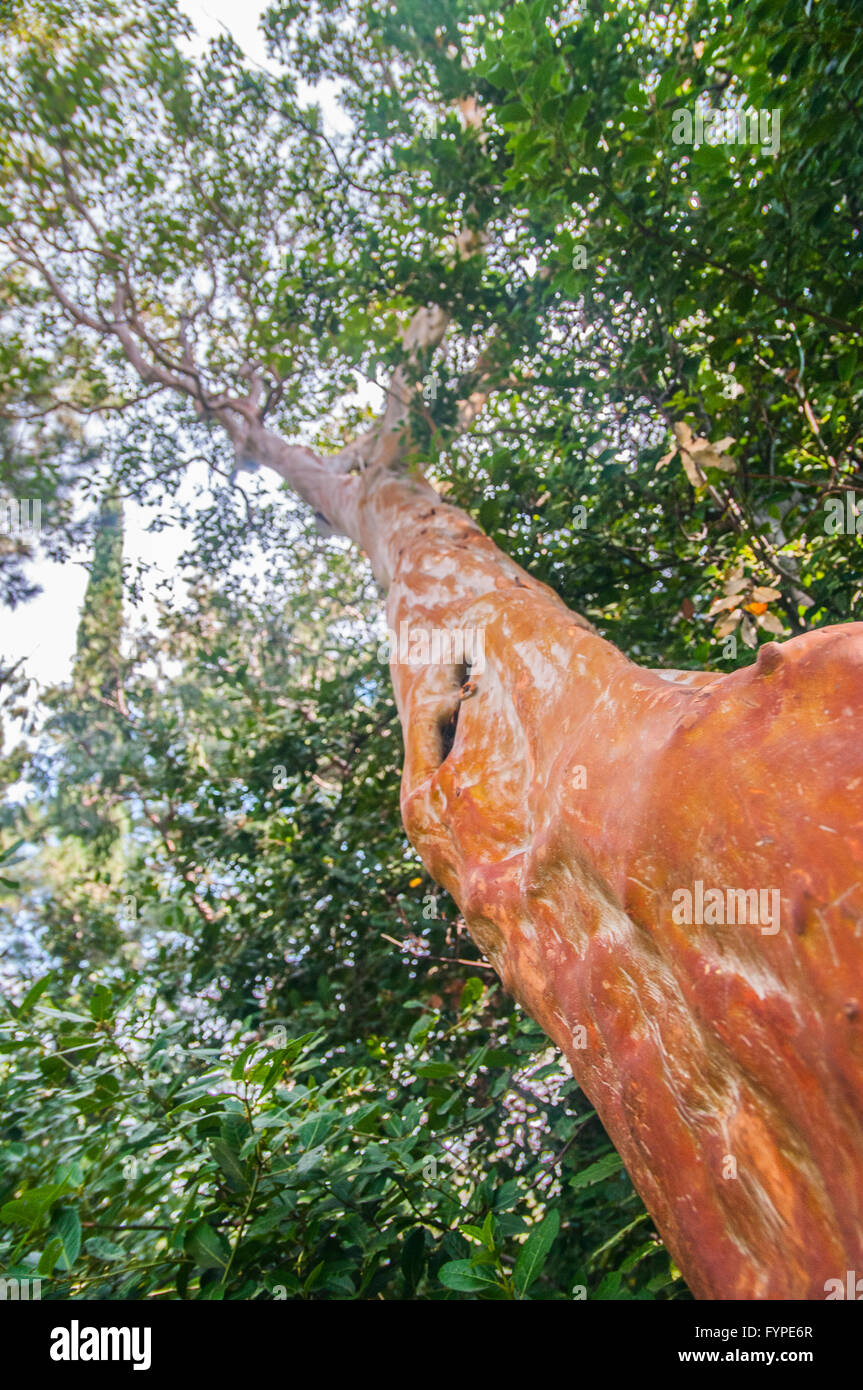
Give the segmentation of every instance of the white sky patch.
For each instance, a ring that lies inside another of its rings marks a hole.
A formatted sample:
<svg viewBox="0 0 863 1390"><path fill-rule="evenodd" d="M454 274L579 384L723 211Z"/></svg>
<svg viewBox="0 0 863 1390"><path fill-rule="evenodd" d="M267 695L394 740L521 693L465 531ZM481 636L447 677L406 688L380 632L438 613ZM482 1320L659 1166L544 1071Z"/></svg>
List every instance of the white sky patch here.
<svg viewBox="0 0 863 1390"><path fill-rule="evenodd" d="M277 70L267 57L264 40L259 28L260 17L269 6L261 0L180 0L180 9L187 14L194 24L201 42L193 45L193 51L200 52L205 43L225 32L229 32L249 59L270 71Z"/></svg>
<svg viewBox="0 0 863 1390"><path fill-rule="evenodd" d="M0 609L0 655L6 662L24 660L23 672L43 686L61 683L70 678L76 644L77 629L88 578L88 566L92 556L92 537L64 563L42 559L26 567L27 578L42 586L43 593L13 610ZM176 522L156 531L148 528L165 513L161 506L144 506L129 498L124 500L124 567L134 577L140 568L146 572L142 582L142 601L133 607L126 601L124 613L126 628L155 627L157 623L156 589L167 577L175 581L179 598L185 593L177 564L189 545L189 532ZM167 501L170 508L180 503L205 505L209 501L206 465L190 464L177 498ZM281 480L262 474L258 475L265 487L277 491ZM81 513L94 515L97 507L92 501ZM258 557L254 564L265 568L264 557Z"/></svg>

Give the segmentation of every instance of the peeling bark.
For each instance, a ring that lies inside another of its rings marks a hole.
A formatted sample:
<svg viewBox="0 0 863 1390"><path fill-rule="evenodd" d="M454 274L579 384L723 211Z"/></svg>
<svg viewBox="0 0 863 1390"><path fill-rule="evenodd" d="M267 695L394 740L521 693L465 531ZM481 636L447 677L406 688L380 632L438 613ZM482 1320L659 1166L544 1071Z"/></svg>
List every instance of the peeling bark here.
<svg viewBox="0 0 863 1390"><path fill-rule="evenodd" d="M503 555L467 516L442 502L423 480L378 469L339 482L341 526L368 551L378 578L388 587L389 628L483 630L485 669L393 662L392 674L406 745L401 807L407 832L433 877L453 895L473 936L509 990L559 1045L609 1133L664 1240L697 1297L722 1299L824 1298L826 1281L863 1268L863 977L863 809L863 749L853 735L863 684L863 624L840 625L762 647L755 666L727 675L652 672L630 662L552 592ZM693 890L698 880L708 889L778 890L779 920L719 925L675 923L675 889Z"/></svg>

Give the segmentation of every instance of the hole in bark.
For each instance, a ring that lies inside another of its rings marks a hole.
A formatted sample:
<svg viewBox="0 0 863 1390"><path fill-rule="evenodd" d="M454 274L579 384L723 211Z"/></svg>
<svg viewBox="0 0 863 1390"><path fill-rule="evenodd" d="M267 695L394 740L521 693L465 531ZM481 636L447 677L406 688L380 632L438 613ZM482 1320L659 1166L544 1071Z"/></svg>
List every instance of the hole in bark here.
<svg viewBox="0 0 863 1390"><path fill-rule="evenodd" d="M454 745L456 734L460 707L456 706L451 715L443 720L439 727L441 750L441 763L446 760Z"/></svg>
<svg viewBox="0 0 863 1390"><path fill-rule="evenodd" d="M464 696L465 687L469 681L471 668L468 662L454 668L454 684L458 692L452 705L448 701L438 720L438 730L440 742L440 765L444 762L454 746L462 700Z"/></svg>

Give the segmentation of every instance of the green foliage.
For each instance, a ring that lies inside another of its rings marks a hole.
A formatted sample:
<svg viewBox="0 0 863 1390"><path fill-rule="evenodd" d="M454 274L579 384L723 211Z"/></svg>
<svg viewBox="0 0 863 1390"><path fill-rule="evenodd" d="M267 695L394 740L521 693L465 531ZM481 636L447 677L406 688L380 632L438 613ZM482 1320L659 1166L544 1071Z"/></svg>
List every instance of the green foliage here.
<svg viewBox="0 0 863 1390"><path fill-rule="evenodd" d="M534 507L497 495L507 462L493 426L488 461L473 486L459 491L469 501L487 477L495 498L486 515L521 556L540 554L539 571L629 651L680 665L728 660L712 629L724 582L739 574L778 591L768 616L737 611L728 623L749 644L855 616L860 594L859 544L854 534L829 532L825 502L862 486L859 435L861 407L859 182L863 153L857 112L863 91L863 55L856 7L844 0L799 4L694 1L684 6L588 5L580 11L541 2L509 6L501 20L478 25L480 96L488 108L502 195L512 199L522 255L533 254L539 266L545 338L529 359L541 404L538 437L543 458L527 465ZM774 122L776 141L732 142L674 143L675 114L708 100L713 111L764 109ZM670 428L683 422L704 442L726 440L727 455L696 470L681 448L669 464ZM589 522L580 534L570 523L573 502L585 504ZM551 325L571 335L563 354Z"/></svg>
<svg viewBox="0 0 863 1390"><path fill-rule="evenodd" d="M333 1051L322 1028L280 1046L279 1024L219 1034L214 1016L205 1035L164 1009L151 982L126 980L109 1007L77 995L25 1006L2 1028L3 1172L0 1219L6 1276L44 1276L43 1298L448 1298L567 1298L578 1283L599 1289L609 1257L595 1254L614 1209L616 1225L639 1204L618 1171L587 1199L567 1186L574 1151L557 1164L547 1161L572 1129L573 1082L563 1083L553 1102L533 1108L552 1122L541 1138L534 1121L532 1139L507 1106L515 1085L527 1087L548 1047L539 1032L485 991L464 1013L448 1017L415 1000L415 1045L368 1039ZM622 1250L632 1259L624 1297L634 1284L646 1295L675 1289L661 1245L625 1233L612 1268L619 1271ZM462 1074L443 1078L424 1076L420 1059L444 1041ZM578 1154L594 1153L606 1143L584 1102Z"/></svg>

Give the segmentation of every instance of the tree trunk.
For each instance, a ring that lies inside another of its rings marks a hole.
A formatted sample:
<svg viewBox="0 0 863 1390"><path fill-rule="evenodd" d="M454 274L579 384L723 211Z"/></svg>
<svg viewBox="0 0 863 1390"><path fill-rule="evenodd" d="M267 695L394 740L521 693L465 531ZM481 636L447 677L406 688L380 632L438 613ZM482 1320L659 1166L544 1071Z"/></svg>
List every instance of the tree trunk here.
<svg viewBox="0 0 863 1390"><path fill-rule="evenodd" d="M545 587L504 556L467 516L443 502L423 480L375 467L339 482L331 501L341 526L365 548L388 594L388 625L402 639L393 654L392 674L406 745L401 805L407 833L433 876L456 900L472 935L509 990L563 1050L695 1296L707 1298L825 1298L825 1282L863 1268L863 1044L861 1038L863 751L852 733L863 690L863 624L841 625L761 648L755 666L727 675L659 674L634 665ZM480 633L471 668L452 651L423 658L421 633ZM408 664L410 636L420 663Z"/></svg>

